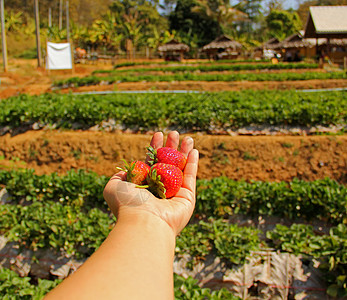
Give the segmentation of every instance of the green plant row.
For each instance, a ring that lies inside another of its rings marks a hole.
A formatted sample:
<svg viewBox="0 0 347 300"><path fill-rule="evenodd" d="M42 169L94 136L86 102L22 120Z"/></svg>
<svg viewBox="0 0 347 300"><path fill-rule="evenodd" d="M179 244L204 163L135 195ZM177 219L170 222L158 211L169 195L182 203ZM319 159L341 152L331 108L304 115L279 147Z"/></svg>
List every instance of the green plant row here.
<svg viewBox="0 0 347 300"><path fill-rule="evenodd" d="M155 62L150 61L146 62L125 62L116 64L112 67L115 69L123 67L141 66L144 65L184 65L188 63L184 62L177 62L167 61ZM215 64L236 63L251 63L251 62L255 63L259 63L266 62L271 63L269 62L271 61L267 60L243 59L245 60L224 60L212 61L208 60L204 61L198 61L194 62L188 61L189 65L194 64L211 64L215 65Z"/></svg>
<svg viewBox="0 0 347 300"><path fill-rule="evenodd" d="M253 217L258 215L277 216L292 220L302 219L309 220L321 220L332 224L347 223L347 191L346 187L331 179L327 178L310 182L296 179L290 182L268 182L254 181L250 182L242 181L236 181L223 177L219 177L209 180L199 180L197 183L197 190L198 198L195 212L204 216L222 216L237 214L242 214Z"/></svg>
<svg viewBox="0 0 347 300"><path fill-rule="evenodd" d="M5 204L0 206L0 232L6 235L10 241L17 241L23 246L36 250L42 248L48 248L53 249L58 252L62 251L68 256L74 255L78 258L86 257L92 254L101 244L113 227L114 220L106 213L97 208L90 209L88 212L82 212L80 206L65 205L58 202L47 201L43 202L36 202L26 206Z"/></svg>
<svg viewBox="0 0 347 300"><path fill-rule="evenodd" d="M252 252L263 249L270 245L276 250L280 250L309 257L314 257L322 261L321 267L327 272L329 283L336 284L346 273L347 255L345 251L347 244L347 228L343 223L331 228L328 236L320 233L315 233L311 225L293 224L290 228L278 224L275 229L266 233L267 241L260 239L261 232L254 227L241 227L221 219L211 219L194 224L189 224L177 238L176 255L180 256L188 254L192 256L191 266L208 255L212 254L226 261L229 266L243 264ZM113 222L109 215L96 208L92 209L86 213L81 212L78 207L49 202L37 202L26 206L5 204L0 206L0 231L11 241L18 241L20 245L35 250L41 248L50 249L80 258L86 258L96 250L105 239L112 228Z"/></svg>
<svg viewBox="0 0 347 300"><path fill-rule="evenodd" d="M28 277L21 277L13 271L5 268L0 268L0 296L2 300L40 300L51 290L62 281L58 279L53 280L39 279L36 285L31 283L32 278ZM225 288L218 291L212 291L207 288L200 288L197 281L191 277L185 278L174 273L174 287L175 299L182 300L212 300L223 299L236 300L240 298L234 296L228 291Z"/></svg>
<svg viewBox="0 0 347 300"><path fill-rule="evenodd" d="M51 290L62 281L58 279L54 280L39 279L36 285L31 283L32 279L29 277L21 277L15 272L11 270L4 268L0 268L0 298L3 300L40 300Z"/></svg>
<svg viewBox="0 0 347 300"><path fill-rule="evenodd" d="M143 73L157 71L178 73L176 72L194 72L198 71L202 72L223 71L232 71L255 70L277 70L300 69L311 69L318 68L318 64L306 63L281 63L277 64L261 63L256 64L221 64L205 65L207 64L199 65L180 65L160 67L136 68L131 68L120 70L96 70L91 74L101 74L110 73L114 74L128 72L132 72Z"/></svg>
<svg viewBox="0 0 347 300"><path fill-rule="evenodd" d="M10 204L4 204L0 206L0 231L11 241L17 241L22 245L31 249L50 248L56 251L62 251L69 256L74 255L78 258L87 257L100 246L111 230L115 219L110 217L110 213L94 208L86 212L82 211L80 207L49 201L44 202L36 202L26 206ZM197 224L192 223L184 229L177 242L177 255L190 254L197 259L206 257L213 249L217 256L225 259L234 264L240 264L244 262L248 254L265 246L259 236L261 232L254 227L240 227L234 224L230 224L220 218L209 222L201 221ZM308 224L291 230L301 230L299 235L288 231L288 227L282 227L272 233L268 233L267 237L275 248L298 254L307 254L315 257L326 256L339 251L341 258L335 259L335 263L346 263L346 253L341 253L344 245L338 241L331 241L323 245L316 241L310 242L309 238L313 233L312 229ZM347 238L346 225L340 223L335 231L331 231L332 236L340 231L341 238ZM291 242L286 240L292 236ZM295 238L297 242L293 244Z"/></svg>
<svg viewBox="0 0 347 300"><path fill-rule="evenodd" d="M75 87L92 85L96 85L102 82L110 84L122 82L161 82L184 81L222 81L226 82L237 81L289 81L308 80L317 79L321 80L336 79L346 79L347 77L346 72L332 72L328 73L318 72L312 72L294 73L290 72L286 73L247 73L225 74L199 74L186 72L182 74L162 75L132 75L100 76L102 77L94 76L89 76L81 78L79 77L73 77L68 79L56 81L52 85L56 87Z"/></svg>
<svg viewBox="0 0 347 300"><path fill-rule="evenodd" d="M347 190L345 186L329 178L309 182L297 179L288 182L235 181L225 177L219 177L209 180L197 180L197 201L195 213L202 217L211 216L223 217L236 214L244 214L252 217L262 215L283 217L291 220L302 219L308 220L317 219L332 224L347 223ZM98 175L92 172L87 172L83 170L70 171L64 176L59 176L55 173L48 175L36 175L33 170L23 170L13 171L0 170L0 184L4 184L12 197L11 203L17 204L23 202L42 202L53 201L81 207L84 211L96 207L105 210L107 206L102 196L103 189L107 182L108 177Z"/></svg>
<svg viewBox="0 0 347 300"><path fill-rule="evenodd" d="M189 131L210 131L216 128L233 129L251 125L278 125L305 126L345 124L347 119L347 95L345 91L300 93L293 91L249 91L212 93L164 94L156 93L150 94L81 95L63 94L46 94L38 96L21 95L0 101L0 126L9 126L13 128L38 122L42 124L55 124L56 128L71 128L74 124L75 128L89 128L104 121L112 119L118 124L128 128L135 128L139 130L162 130L166 128Z"/></svg>

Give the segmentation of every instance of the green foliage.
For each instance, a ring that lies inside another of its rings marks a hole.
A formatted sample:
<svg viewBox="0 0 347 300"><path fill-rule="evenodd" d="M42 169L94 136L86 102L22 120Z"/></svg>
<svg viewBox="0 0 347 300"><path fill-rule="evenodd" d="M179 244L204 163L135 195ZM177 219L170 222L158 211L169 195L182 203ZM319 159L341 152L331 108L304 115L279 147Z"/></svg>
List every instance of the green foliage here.
<svg viewBox="0 0 347 300"><path fill-rule="evenodd" d="M249 183L244 181L235 181L222 176L208 180L197 180L197 201L195 213L202 216L210 216L223 217L227 215L242 214L251 216L268 215L283 217L293 220L301 218L308 220L317 219L334 224L347 223L347 191L346 187L329 178L308 182L296 179L291 182L268 182L254 181ZM0 171L0 184L4 184L12 197L11 202L17 204L23 201L34 202L58 201L67 205L82 207L86 210L96 207L106 211L107 206L102 196L103 189L109 178L81 170L68 172L66 176L59 176L55 173L48 175L36 175L33 170L19 170L17 171Z"/></svg>
<svg viewBox="0 0 347 300"><path fill-rule="evenodd" d="M52 281L51 280L39 279L37 285L30 284L31 278L29 277L21 277L13 271L4 268L0 268L0 293L1 299L6 300L12 300L16 299L27 300L38 300L43 298L47 293L61 282L59 279Z"/></svg>
<svg viewBox="0 0 347 300"><path fill-rule="evenodd" d="M109 216L95 207L84 214L79 207L64 205L50 201L43 202L36 202L28 206L14 205L0 205L0 212L1 217L0 224L1 231L12 241L17 241L33 250L41 248L51 248L57 251L63 251L69 256L74 255L78 258L84 257L93 253L101 244L112 228L113 221Z"/></svg>
<svg viewBox="0 0 347 300"><path fill-rule="evenodd" d="M208 43L219 35L220 31L220 25L215 21L205 15L192 11L193 8L197 5L197 1L193 0L178 0L176 5L174 11L172 11L168 18L170 26L170 30L175 30L179 36L188 41L188 45L190 46L189 39L194 36L198 37L198 46L202 46Z"/></svg>
<svg viewBox="0 0 347 300"><path fill-rule="evenodd" d="M210 255L219 257L229 264L244 264L252 252L262 249L268 245L275 249L318 259L330 285L328 291L330 295L342 296L346 291L346 268L347 258L345 250L347 245L346 213L347 202L346 187L330 179L307 182L296 180L290 183L238 182L223 177L210 180L199 180L197 190L197 203L194 216L199 218L206 216L206 221L193 219L177 238L176 251L177 256L191 255L192 259L188 264L190 268ZM98 199L108 178L98 176L94 173L86 173L81 170L61 177L56 174L36 176L32 171L2 171L0 173L0 184L5 185L12 195L9 203L0 206L0 231L12 241L17 241L19 245L32 249L47 248L80 258L86 258L99 247L112 228L114 221L106 211L106 204L95 200L94 207L91 199ZM250 216L271 215L282 217L295 221L296 218L317 219L338 225L330 228L329 234L317 233L311 225L293 224L290 228L278 224L275 229L266 233L267 241L261 241L261 231L251 226L245 227L232 224L223 219L236 214L246 214ZM189 279L183 282L178 280L176 291L181 299L184 292L189 299L210 299L228 296L228 291L210 291L196 288L194 282ZM27 279L14 279L15 285L11 284L12 278L0 286L0 295L3 291L10 295L32 295L34 287L29 284ZM0 278L9 276L0 272ZM41 295L35 289L35 295ZM49 281L46 286L51 287Z"/></svg>
<svg viewBox="0 0 347 300"><path fill-rule="evenodd" d="M91 76L81 78L79 77L74 77L63 80L55 81L53 85L57 87L72 87L90 85L96 85L106 81L109 85L116 82L139 82L143 81L152 82L191 81L286 81L307 80L318 79L322 80L327 79L346 79L347 77L346 73L342 72L332 72L328 73L318 72L311 72L295 73L289 72L287 73L254 73L214 74L207 74L189 73L165 75L136 75L132 74L126 75L104 76L103 77Z"/></svg>
<svg viewBox="0 0 347 300"><path fill-rule="evenodd" d="M227 215L242 214L250 216L267 215L282 217L293 220L301 218L308 220L318 219L335 224L342 222L347 223L347 190L345 186L339 184L335 181L327 178L323 180L308 182L296 179L289 183L283 182L277 183L254 181L250 183L243 181L234 181L224 177L220 177L209 180L199 180L197 183L197 203L195 212L203 216L218 216L223 217Z"/></svg>
<svg viewBox="0 0 347 300"><path fill-rule="evenodd" d="M104 95L74 95L48 94L37 96L22 95L2 100L0 104L0 126L9 126L13 128L38 122L42 124L53 124L58 128L71 128L73 124L75 128L89 128L105 120L114 119L117 124L130 128L134 128L142 130L155 130L169 128L188 131L197 130L210 132L211 127L222 129L234 129L251 125L279 125L308 126L322 125L324 126L344 124L347 118L347 95L344 91L336 92L298 93L294 91L242 91L238 92L170 94L126 94Z"/></svg>
<svg viewBox="0 0 347 300"><path fill-rule="evenodd" d="M327 292L330 296L337 297L343 297L347 296L347 255L346 251L347 247L347 228L345 224L340 224L336 227L330 229L329 235L316 234L312 226L310 225L298 224L294 224L289 228L283 225L277 224L275 229L266 233L267 238L271 240L272 245L276 248L288 252L296 254L301 254L319 259L321 263L319 268L325 273L329 286Z"/></svg>
<svg viewBox="0 0 347 300"><path fill-rule="evenodd" d="M268 63L246 64L245 63L239 64L225 64L220 63L216 64L204 64L193 66L189 66L185 65L177 66L150 67L144 68L129 68L121 70L96 70L91 74L104 74L109 73L113 74L124 73L128 73L134 72L138 73L159 72L171 72L175 73L184 72L201 72L224 71L233 71L256 70L274 70L297 69L309 69L318 68L318 64L308 63L286 63L272 64ZM128 66L132 66L129 63Z"/></svg>
<svg viewBox="0 0 347 300"><path fill-rule="evenodd" d="M13 271L4 268L0 268L0 295L2 300L30 300L41 300L45 295L62 281L58 279L52 280L38 279L37 285L30 283L33 279L29 277L21 277ZM224 289L213 291L207 288L200 288L197 281L191 277L185 278L174 273L174 287L175 299L182 300L186 299L193 300L210 300L225 299L236 300L240 298L234 296L228 291Z"/></svg>
<svg viewBox="0 0 347 300"><path fill-rule="evenodd" d="M266 19L267 25L269 30L270 36L275 37L281 40L288 36L297 32L302 28L302 24L300 18L296 12L293 12L281 10L273 10L267 15Z"/></svg>
<svg viewBox="0 0 347 300"><path fill-rule="evenodd" d="M231 292L224 288L220 290L216 291L212 291L207 288L201 288L198 284L198 280L194 279L191 277L185 278L174 273L174 289L175 299L180 300L213 300L222 299L237 300L241 298L233 296Z"/></svg>

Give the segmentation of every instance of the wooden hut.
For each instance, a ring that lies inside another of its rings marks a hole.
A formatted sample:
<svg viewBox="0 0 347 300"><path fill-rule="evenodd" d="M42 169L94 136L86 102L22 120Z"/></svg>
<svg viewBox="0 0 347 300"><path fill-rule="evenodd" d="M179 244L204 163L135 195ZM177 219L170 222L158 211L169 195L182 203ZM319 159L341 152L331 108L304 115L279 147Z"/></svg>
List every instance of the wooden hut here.
<svg viewBox="0 0 347 300"><path fill-rule="evenodd" d="M225 35L222 35L210 43L202 47L201 52L204 52L211 59L234 59L238 57L241 53L242 48L242 44L232 39Z"/></svg>
<svg viewBox="0 0 347 300"><path fill-rule="evenodd" d="M312 39L304 39L304 31L300 31L294 34L293 34L285 39L279 43L278 48L281 49L283 60L288 61L300 61L304 58L310 58L315 56L315 41Z"/></svg>
<svg viewBox="0 0 347 300"><path fill-rule="evenodd" d="M174 39L172 39L172 40L163 45L159 46L158 49L159 53L163 56L166 61L182 61L184 57L184 53L188 52L189 50L189 46L183 43L181 43Z"/></svg>
<svg viewBox="0 0 347 300"><path fill-rule="evenodd" d="M271 51L274 53L278 50L279 40L276 38L271 38L260 46L255 48L253 54L254 58L256 58L260 59L265 57L267 53L267 52Z"/></svg>
<svg viewBox="0 0 347 300"><path fill-rule="evenodd" d="M347 54L347 6L311 6L309 10L309 15L306 24L304 38L311 38L316 40L316 56L322 57L326 55L334 62L340 62L346 60ZM325 43L319 42L319 39L325 39Z"/></svg>

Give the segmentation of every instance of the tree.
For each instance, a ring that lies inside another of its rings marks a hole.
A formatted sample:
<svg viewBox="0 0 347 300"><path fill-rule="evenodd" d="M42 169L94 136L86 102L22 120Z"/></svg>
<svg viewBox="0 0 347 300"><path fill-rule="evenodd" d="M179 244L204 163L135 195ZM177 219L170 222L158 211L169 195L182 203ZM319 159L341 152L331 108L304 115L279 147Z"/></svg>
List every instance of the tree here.
<svg viewBox="0 0 347 300"><path fill-rule="evenodd" d="M283 40L286 37L298 31L302 28L302 24L300 19L297 13L288 11L280 10L272 10L266 18L266 21L270 36L278 38L279 40Z"/></svg>
<svg viewBox="0 0 347 300"><path fill-rule="evenodd" d="M121 25L122 29L119 33L123 34L127 41L129 41L137 50L143 46L149 46L147 40L157 34L163 32L167 29L167 23L164 17L161 17L157 9L158 4L156 1L140 0L136 1L132 0L123 0L119 1L114 1L110 9L117 15L117 22Z"/></svg>
<svg viewBox="0 0 347 300"><path fill-rule="evenodd" d="M197 0L197 5L192 8L193 11L199 13L208 17L215 21L219 24L219 34L224 33L233 34L234 32L233 27L233 23L239 21L247 20L248 17L247 14L230 5L229 1L223 0Z"/></svg>
<svg viewBox="0 0 347 300"><path fill-rule="evenodd" d="M217 21L212 19L206 15L193 11L193 8L197 6L197 2L194 0L178 0L175 9L169 16L170 31L176 31L178 36L182 38L184 42L191 46L189 40L193 38L193 37L197 37L198 42L198 46L202 46L209 42L217 37L221 30L219 25Z"/></svg>

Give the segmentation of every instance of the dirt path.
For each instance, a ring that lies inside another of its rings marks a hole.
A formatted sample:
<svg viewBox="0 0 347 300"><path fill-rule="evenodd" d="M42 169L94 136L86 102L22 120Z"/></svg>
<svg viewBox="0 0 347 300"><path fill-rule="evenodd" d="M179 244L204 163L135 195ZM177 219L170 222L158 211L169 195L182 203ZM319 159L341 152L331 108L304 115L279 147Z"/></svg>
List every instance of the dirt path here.
<svg viewBox="0 0 347 300"><path fill-rule="evenodd" d="M196 144L196 148L200 151L199 178L211 178L224 175L236 180L244 179L249 180L280 181L289 181L296 177L306 180L314 180L329 177L347 184L347 136L312 136L308 137L276 136L262 137L216 136L193 134ZM72 168L83 168L92 170L98 173L110 176L116 171L115 166L123 166L121 159L143 159L145 155L145 149L149 143L151 135L98 132L88 131L30 131L13 137L7 135L0 137L0 169L17 167L34 168L38 174L55 172L63 173Z"/></svg>

